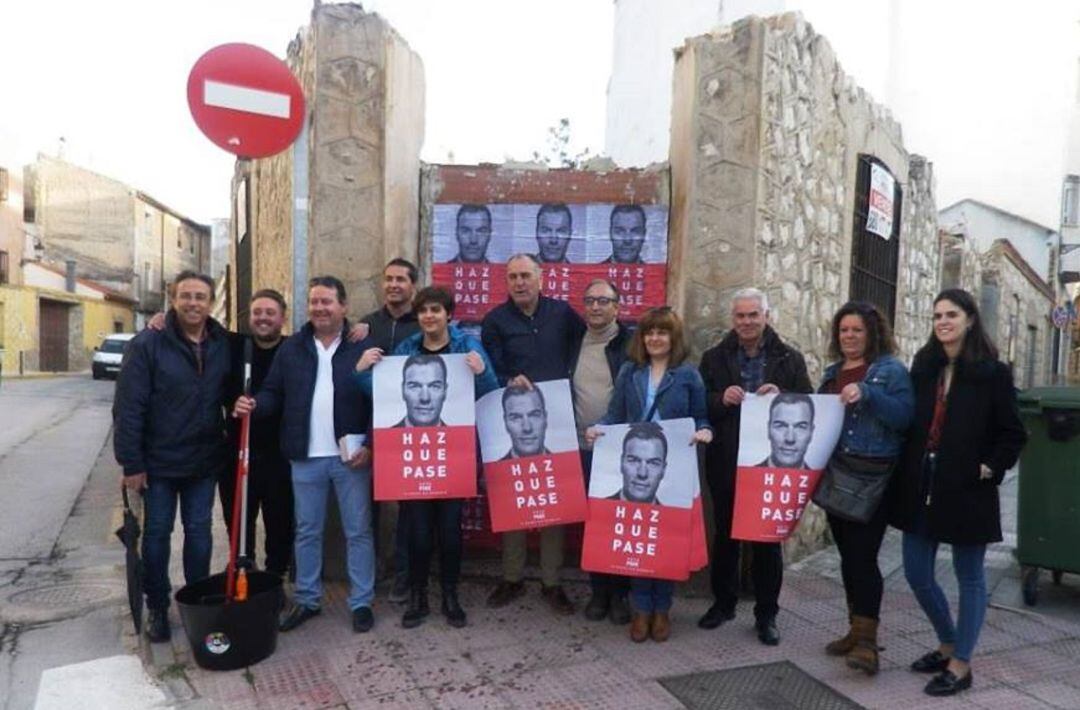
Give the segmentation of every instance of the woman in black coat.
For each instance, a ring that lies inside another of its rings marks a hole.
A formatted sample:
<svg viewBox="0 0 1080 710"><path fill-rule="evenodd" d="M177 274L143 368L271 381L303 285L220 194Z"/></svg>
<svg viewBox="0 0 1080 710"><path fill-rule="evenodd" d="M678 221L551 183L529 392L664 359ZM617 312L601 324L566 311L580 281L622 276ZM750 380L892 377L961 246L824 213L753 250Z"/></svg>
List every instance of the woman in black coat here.
<svg viewBox="0 0 1080 710"><path fill-rule="evenodd" d="M983 561L987 544L1002 540L998 489L1006 471L1015 464L1027 437L1019 418L1010 367L997 360L997 351L984 331L976 304L969 292L950 288L936 296L933 313L933 335L915 357L910 373L915 391L915 415L895 482L893 523L902 530L905 577L934 628L941 646L912 663L913 671L938 674L924 688L928 695L950 695L972 686L970 663L988 604ZM955 624L943 592L933 577L938 544L950 543L959 589L959 608Z"/></svg>

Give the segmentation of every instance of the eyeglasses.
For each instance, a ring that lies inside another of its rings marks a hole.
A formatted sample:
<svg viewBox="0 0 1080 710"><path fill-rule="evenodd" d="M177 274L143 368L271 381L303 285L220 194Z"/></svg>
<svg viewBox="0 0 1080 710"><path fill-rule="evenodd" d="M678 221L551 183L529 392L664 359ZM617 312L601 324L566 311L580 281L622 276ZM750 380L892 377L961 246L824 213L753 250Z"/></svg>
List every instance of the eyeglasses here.
<svg viewBox="0 0 1080 710"><path fill-rule="evenodd" d="M609 297L592 297L586 296L583 300L586 307L596 305L605 307L618 302L618 299Z"/></svg>

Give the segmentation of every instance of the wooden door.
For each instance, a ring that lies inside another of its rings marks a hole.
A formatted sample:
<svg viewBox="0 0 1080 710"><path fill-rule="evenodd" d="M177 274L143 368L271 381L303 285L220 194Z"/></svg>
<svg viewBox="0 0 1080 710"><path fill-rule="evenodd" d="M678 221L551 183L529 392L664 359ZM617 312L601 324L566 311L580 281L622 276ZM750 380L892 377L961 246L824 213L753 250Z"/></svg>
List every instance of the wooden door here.
<svg viewBox="0 0 1080 710"><path fill-rule="evenodd" d="M68 370L68 342L69 338L68 317L69 306L60 302L40 299L39 336L39 371L63 372Z"/></svg>

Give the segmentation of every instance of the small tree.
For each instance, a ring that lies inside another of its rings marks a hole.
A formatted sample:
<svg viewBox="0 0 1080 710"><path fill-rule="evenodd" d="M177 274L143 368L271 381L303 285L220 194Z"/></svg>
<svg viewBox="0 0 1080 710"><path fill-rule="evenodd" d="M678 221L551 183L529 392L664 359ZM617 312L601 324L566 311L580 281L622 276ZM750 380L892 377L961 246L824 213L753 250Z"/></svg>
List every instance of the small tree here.
<svg viewBox="0 0 1080 710"><path fill-rule="evenodd" d="M557 124L548 128L544 146L542 150L533 151L533 159L551 167L572 168L579 167L589 156L590 152L588 147L572 156L570 150L570 141L571 135L570 122L568 118L564 117L559 120Z"/></svg>

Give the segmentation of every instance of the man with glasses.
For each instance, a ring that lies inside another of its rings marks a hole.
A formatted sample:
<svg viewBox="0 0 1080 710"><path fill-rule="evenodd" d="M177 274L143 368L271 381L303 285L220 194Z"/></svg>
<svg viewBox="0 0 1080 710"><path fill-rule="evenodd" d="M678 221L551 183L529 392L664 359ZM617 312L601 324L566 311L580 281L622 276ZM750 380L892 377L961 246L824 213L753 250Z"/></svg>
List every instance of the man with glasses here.
<svg viewBox="0 0 1080 710"><path fill-rule="evenodd" d="M627 358L627 347L631 333L629 328L617 321L620 299L619 291L612 283L598 278L587 285L583 297L586 327L574 347L570 373L575 411L575 418L583 467L586 477L590 474L593 453L592 447L584 437L585 431L605 414L614 389L614 383L619 370ZM627 600L629 581L625 577L594 573L590 573L591 596L585 608L585 614L588 619L596 621L609 617L612 623L621 625L630 622L630 612Z"/></svg>
<svg viewBox="0 0 1080 710"><path fill-rule="evenodd" d="M183 552L185 581L191 583L209 575L212 549L211 519L216 481L229 462L224 416L230 372L230 350L228 332L209 315L214 302L214 280L191 270L179 273L173 286L172 304L161 330L147 329L135 336L126 349L114 399L114 451L117 462L123 467L124 485L131 491L144 493L145 527L142 550L148 615L147 634L152 643L168 641L171 635L167 614L170 599L169 564L171 537L178 501L184 530Z"/></svg>

